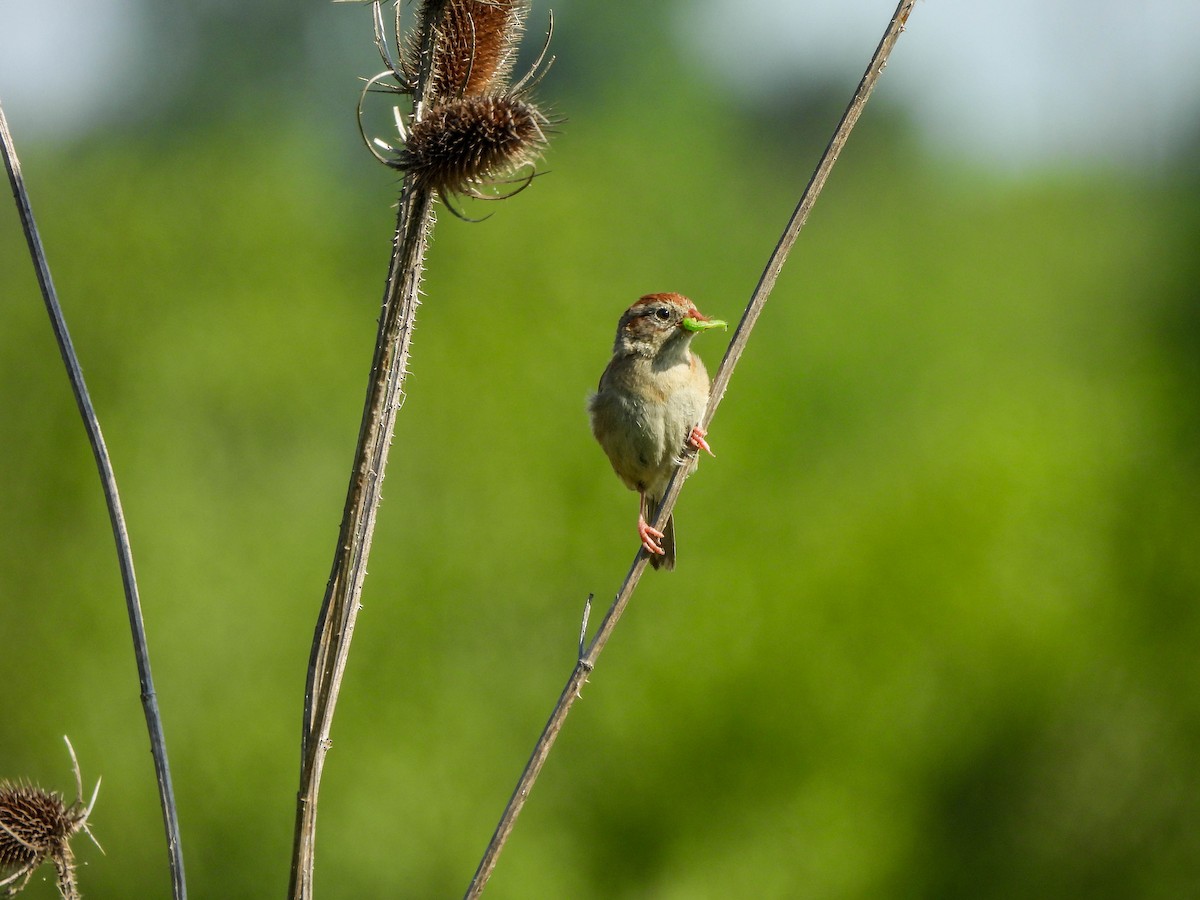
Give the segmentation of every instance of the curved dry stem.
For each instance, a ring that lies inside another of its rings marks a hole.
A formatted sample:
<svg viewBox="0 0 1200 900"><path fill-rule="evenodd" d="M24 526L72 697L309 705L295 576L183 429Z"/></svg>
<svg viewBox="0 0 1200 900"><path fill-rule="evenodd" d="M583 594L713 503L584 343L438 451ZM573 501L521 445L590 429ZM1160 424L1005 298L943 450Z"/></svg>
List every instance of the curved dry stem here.
<svg viewBox="0 0 1200 900"><path fill-rule="evenodd" d="M6 118L0 107L0 136L5 164L44 301L99 473L116 547L139 679L141 699L149 735L167 841L174 900L186 898L186 885L177 814L163 729L152 678L148 647L129 538L112 464L53 283Z"/></svg>
<svg viewBox="0 0 1200 900"><path fill-rule="evenodd" d="M707 429L724 394L737 363L791 249L879 77L889 55L917 0L901 0L850 102L760 278L713 381L708 405L700 425ZM641 549L591 643L582 652L540 736L466 892L465 899L479 898L515 825L518 816L582 687L635 591L649 560ZM661 529L671 514L686 477L677 466L652 524Z"/></svg>

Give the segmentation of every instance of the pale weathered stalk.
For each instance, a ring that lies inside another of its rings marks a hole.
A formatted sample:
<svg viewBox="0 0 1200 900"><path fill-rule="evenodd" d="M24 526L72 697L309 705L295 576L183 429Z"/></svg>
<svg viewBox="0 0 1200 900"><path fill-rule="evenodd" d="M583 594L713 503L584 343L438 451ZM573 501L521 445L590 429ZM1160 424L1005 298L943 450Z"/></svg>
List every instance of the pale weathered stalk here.
<svg viewBox="0 0 1200 900"><path fill-rule="evenodd" d="M297 796L296 825L290 893L291 898L312 898L318 794L333 716L351 644L373 533L384 473L403 390L423 263L433 216L430 192L407 187L401 200L396 240L354 467L333 566L317 624L306 689L302 753L301 786Z"/></svg>
<svg viewBox="0 0 1200 900"><path fill-rule="evenodd" d="M378 159L406 173L400 197L397 224L359 438L333 566L317 621L307 677L301 747L301 778L298 792L289 896L295 900L312 900L318 798L333 716L350 649L396 417L403 398L409 350L433 214L433 194L445 201L455 192L473 194L477 184L488 183L507 165L528 165L544 141L539 125L541 118L529 104L522 104L535 139L505 157L475 143L466 160L481 159L486 163L480 171L463 165L461 158L427 158L423 167L414 165L411 142L433 131L431 146L456 148L461 142L437 140L439 129L462 121L445 115L446 103L458 101L460 85L441 84L437 76L461 69L470 75L478 52L495 63L487 82L488 97L499 103L511 98L493 93L507 87L508 56L520 34L525 0L478 0L476 9L464 0L425 0L417 15L414 58L399 61L404 43L397 32L397 56L387 48L380 3L373 4L377 45L388 71L367 81L366 89L391 79L391 92L411 97L412 111L400 135L407 144L399 150L377 142L367 142ZM495 135L495 128L472 131ZM396 10L396 30L400 24L400 5ZM392 157L378 152L385 147Z"/></svg>

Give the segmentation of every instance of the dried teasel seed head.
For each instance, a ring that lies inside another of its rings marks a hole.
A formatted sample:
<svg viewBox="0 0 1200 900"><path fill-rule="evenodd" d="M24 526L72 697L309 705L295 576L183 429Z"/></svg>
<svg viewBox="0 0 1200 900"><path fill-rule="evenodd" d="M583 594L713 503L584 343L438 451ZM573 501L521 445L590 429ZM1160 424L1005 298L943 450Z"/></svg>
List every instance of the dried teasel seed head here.
<svg viewBox="0 0 1200 900"><path fill-rule="evenodd" d="M395 57L387 48L379 2L375 0L375 37L386 70L365 81L357 109L360 133L369 150L379 161L408 173L412 185L436 193L457 216L449 196L459 194L485 199L503 199L528 186L534 175L532 167L547 145L546 129L552 122L530 100L531 93L555 60L546 57L553 31L553 16L549 18L545 41L536 61L522 78L511 84L512 68L531 0L424 0L419 11L417 27L409 33L407 53L398 47ZM392 108L402 145L397 148L378 138L369 138L363 124L363 103L369 93L378 86L388 92L412 95L415 102L409 122L398 105ZM519 185L513 191L482 191L506 183ZM400 29L398 4L396 31Z"/></svg>
<svg viewBox="0 0 1200 900"><path fill-rule="evenodd" d="M392 165L410 174L420 186L438 193L445 200L451 193L480 197L479 188L502 184L521 168L532 165L540 155L547 142L544 130L550 121L528 100L509 95L460 98L444 102L429 109L424 117L412 126L405 145Z"/></svg>
<svg viewBox="0 0 1200 900"><path fill-rule="evenodd" d="M9 868L36 866L65 844L75 831L73 815L59 794L28 785L0 782L0 867Z"/></svg>
<svg viewBox="0 0 1200 900"><path fill-rule="evenodd" d="M432 101L485 94L503 89L511 73L529 9L529 0L431 0L423 5L421 12L421 26L413 33L418 36L431 27L434 33L432 44L431 83L428 96ZM419 49L411 46L406 54L407 76L412 84L417 81L416 62L419 58Z"/></svg>
<svg viewBox="0 0 1200 900"><path fill-rule="evenodd" d="M74 770L78 797L73 804L67 805L61 795L21 782L0 781L0 877L0 888L7 888L5 894L10 895L22 890L36 869L45 861L51 861L55 868L60 895L67 900L78 900L80 894L76 883L74 858L70 845L71 838L82 830L95 840L88 826L88 818L95 802L99 787L98 783L90 801L85 806L82 800L82 783L77 760L70 742L66 740Z"/></svg>

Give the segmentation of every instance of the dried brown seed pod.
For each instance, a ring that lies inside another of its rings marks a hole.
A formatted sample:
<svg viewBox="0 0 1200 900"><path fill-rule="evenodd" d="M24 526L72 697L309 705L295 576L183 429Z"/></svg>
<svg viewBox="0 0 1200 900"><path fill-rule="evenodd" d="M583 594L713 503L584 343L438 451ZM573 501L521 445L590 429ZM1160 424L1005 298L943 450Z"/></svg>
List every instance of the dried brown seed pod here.
<svg viewBox="0 0 1200 900"><path fill-rule="evenodd" d="M60 893L65 900L77 900L81 897L75 878L74 858L69 840L81 830L95 841L87 823L99 790L99 781L90 801L85 806L82 801L82 782L77 759L69 741L65 738L71 756L77 789L76 802L67 805L61 795L29 784L0 781L0 873L9 872L0 882L0 888L7 888L6 894L15 894L24 888L37 868L47 860L54 864Z"/></svg>
<svg viewBox="0 0 1200 900"><path fill-rule="evenodd" d="M424 117L412 126L405 144L390 165L410 174L418 185L437 193L445 202L450 195L462 194L483 199L493 199L509 195L484 194L479 189L511 182L518 171L534 163L547 143L545 129L551 122L529 101L513 95L462 97L444 102L429 109ZM517 180L527 182L533 177L531 172L527 178Z"/></svg>
<svg viewBox="0 0 1200 900"><path fill-rule="evenodd" d="M554 61L545 59L553 29L552 15L541 52L529 71L514 84L510 83L517 47L529 9L529 0L426 0L419 9L417 26L409 37L407 53L398 39L396 58L389 49L379 1L374 4L376 42L387 69L366 81L358 106L358 124L365 144L381 162L410 174L416 186L435 192L458 217L465 218L450 204L451 195L460 194L485 199L504 199L528 185L533 177L532 166L547 145L546 129L552 122L529 100L532 91ZM399 107L392 108L402 144L396 147L378 138L368 138L363 126L363 101L372 90L419 96L409 125ZM508 193L481 191L509 182L519 186ZM531 167L526 176L516 175L524 167ZM430 69L422 73L422 59ZM400 27L397 4L397 34Z"/></svg>

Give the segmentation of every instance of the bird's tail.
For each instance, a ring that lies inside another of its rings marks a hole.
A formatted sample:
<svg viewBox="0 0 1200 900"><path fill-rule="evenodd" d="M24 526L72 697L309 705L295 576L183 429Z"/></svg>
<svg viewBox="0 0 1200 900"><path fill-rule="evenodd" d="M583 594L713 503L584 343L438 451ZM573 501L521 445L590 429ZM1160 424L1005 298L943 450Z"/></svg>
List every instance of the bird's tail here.
<svg viewBox="0 0 1200 900"><path fill-rule="evenodd" d="M676 546L673 513L667 520L662 529L664 535L660 542L664 551L664 555L650 554L650 562L653 568L657 569L674 570L676 560ZM654 509L657 510L657 502Z"/></svg>

